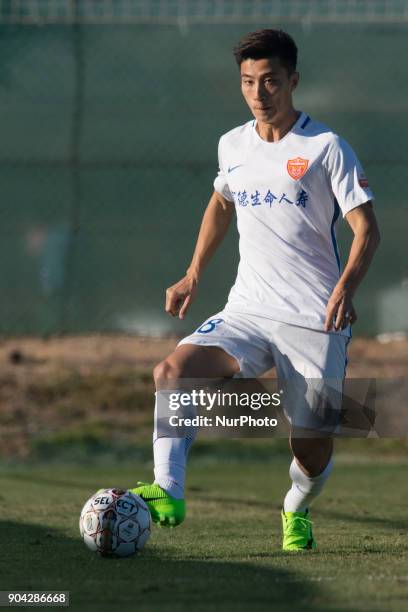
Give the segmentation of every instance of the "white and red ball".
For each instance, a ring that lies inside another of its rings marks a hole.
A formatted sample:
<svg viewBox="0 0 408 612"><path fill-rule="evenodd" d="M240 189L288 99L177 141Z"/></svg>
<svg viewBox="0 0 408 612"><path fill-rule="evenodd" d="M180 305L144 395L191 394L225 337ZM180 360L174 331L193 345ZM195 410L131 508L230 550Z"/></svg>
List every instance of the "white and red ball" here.
<svg viewBox="0 0 408 612"><path fill-rule="evenodd" d="M117 489L105 489L97 492L86 502L81 512L79 523L81 536L89 549L104 556L123 557L129 556L141 550L149 539L151 531L151 520L150 513L146 504L142 498L127 490Z"/></svg>

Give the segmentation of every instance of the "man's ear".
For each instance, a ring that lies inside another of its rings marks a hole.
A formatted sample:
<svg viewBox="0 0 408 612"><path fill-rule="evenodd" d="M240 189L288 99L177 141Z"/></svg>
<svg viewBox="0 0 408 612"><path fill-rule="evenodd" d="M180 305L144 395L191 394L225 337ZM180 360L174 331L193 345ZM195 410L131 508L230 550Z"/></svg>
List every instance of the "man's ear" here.
<svg viewBox="0 0 408 612"><path fill-rule="evenodd" d="M299 72L295 71L296 72L292 73L291 78L290 76L292 86L292 90L296 89L297 86L299 82L300 76Z"/></svg>

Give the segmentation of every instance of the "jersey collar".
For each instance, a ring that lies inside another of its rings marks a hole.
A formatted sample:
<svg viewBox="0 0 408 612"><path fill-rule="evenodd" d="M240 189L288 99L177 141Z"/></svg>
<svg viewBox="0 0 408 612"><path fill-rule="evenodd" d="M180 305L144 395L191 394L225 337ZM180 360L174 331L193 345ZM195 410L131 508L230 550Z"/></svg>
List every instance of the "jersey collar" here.
<svg viewBox="0 0 408 612"><path fill-rule="evenodd" d="M297 120L292 127L283 138L278 141L274 142L269 142L261 138L256 129L257 121L255 118L252 122L252 128L254 135L255 139L267 146L275 147L280 145L282 143L293 133L300 127L307 117L306 113L300 110L300 114Z"/></svg>

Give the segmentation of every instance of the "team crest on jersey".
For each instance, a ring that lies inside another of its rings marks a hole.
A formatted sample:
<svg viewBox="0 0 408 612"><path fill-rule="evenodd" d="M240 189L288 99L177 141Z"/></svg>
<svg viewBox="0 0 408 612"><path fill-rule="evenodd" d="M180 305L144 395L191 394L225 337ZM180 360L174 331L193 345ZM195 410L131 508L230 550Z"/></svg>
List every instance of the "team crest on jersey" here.
<svg viewBox="0 0 408 612"><path fill-rule="evenodd" d="M303 177L306 172L308 168L309 160L300 157L296 157L296 158L288 160L287 165L287 170L289 174L293 179L298 180Z"/></svg>

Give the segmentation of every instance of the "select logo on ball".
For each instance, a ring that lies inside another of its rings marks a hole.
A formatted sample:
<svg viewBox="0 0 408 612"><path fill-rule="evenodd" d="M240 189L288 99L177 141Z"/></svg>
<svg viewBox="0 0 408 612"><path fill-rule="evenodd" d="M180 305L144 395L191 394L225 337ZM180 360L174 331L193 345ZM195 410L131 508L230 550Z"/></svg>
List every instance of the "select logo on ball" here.
<svg viewBox="0 0 408 612"><path fill-rule="evenodd" d="M103 556L120 557L127 557L141 550L149 538L151 531L151 519L149 510L143 499L131 492L117 489L107 489L99 491L86 502L82 510L79 523L80 532L86 546L91 550Z"/></svg>
<svg viewBox="0 0 408 612"><path fill-rule="evenodd" d="M116 503L116 505L119 511L123 514L131 514L136 511L136 507L134 503L132 503L129 499L125 498L119 498Z"/></svg>

